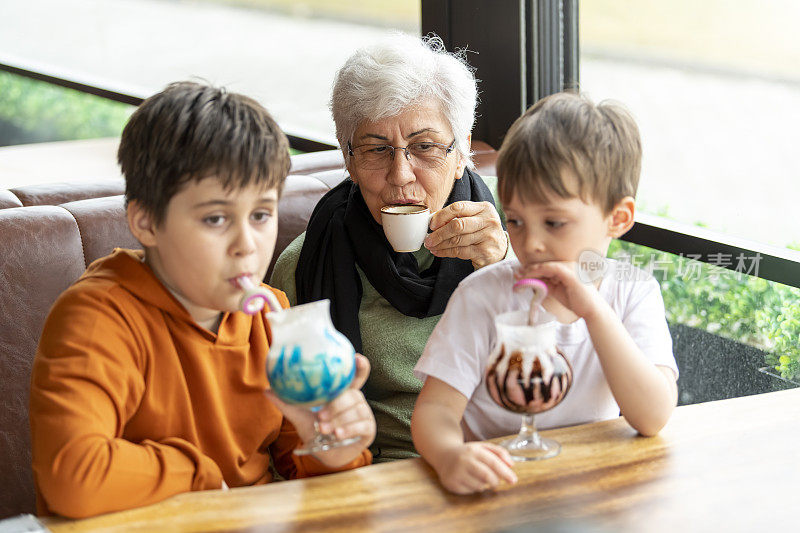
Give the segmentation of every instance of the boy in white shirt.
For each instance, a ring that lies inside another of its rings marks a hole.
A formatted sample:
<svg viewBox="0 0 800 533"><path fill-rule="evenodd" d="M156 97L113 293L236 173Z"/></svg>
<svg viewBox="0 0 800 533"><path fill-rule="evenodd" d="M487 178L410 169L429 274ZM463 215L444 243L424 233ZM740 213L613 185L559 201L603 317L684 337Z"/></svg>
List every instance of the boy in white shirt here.
<svg viewBox="0 0 800 533"><path fill-rule="evenodd" d="M508 221L508 234L517 258L483 268L461 282L429 340L414 373L425 381L412 417L412 436L417 449L436 471L443 485L452 492L464 494L494 488L502 481L516 483L512 459L507 450L484 440L518 432L521 417L494 404L487 391L484 372L496 338L494 318L501 313L529 308L531 295L512 292L512 285L519 278L539 278L548 285L548 295L542 306L559 320L556 343L574 368L573 388L556 408L536 416L537 426L546 428L598 421L622 415L633 428L646 437L656 434L665 424L677 402L677 370L658 283L644 271L605 258L611 239L620 237L634 224L635 196L641 165L641 142L635 121L622 107L609 103L595 104L576 94L560 93L540 100L512 125L502 145L497 164L499 193ZM589 257L604 263L603 272L591 275L577 267Z"/></svg>

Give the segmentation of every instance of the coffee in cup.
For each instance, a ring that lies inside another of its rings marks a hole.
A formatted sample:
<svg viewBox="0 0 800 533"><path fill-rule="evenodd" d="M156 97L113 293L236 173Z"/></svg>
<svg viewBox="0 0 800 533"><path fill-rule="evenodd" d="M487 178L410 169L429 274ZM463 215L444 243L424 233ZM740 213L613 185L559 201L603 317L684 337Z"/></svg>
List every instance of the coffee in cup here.
<svg viewBox="0 0 800 533"><path fill-rule="evenodd" d="M427 236L431 215L429 208L423 205L389 205L381 208L381 221L384 232L393 249L398 252L413 252L419 250Z"/></svg>

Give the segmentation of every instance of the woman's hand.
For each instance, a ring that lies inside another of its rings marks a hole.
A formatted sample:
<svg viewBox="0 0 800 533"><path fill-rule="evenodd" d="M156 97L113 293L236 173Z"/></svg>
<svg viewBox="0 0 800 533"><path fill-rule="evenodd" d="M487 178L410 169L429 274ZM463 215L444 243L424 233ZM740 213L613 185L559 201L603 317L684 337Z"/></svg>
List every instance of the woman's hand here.
<svg viewBox="0 0 800 533"><path fill-rule="evenodd" d="M433 231L427 237L424 244L436 257L451 257L470 260L476 270L501 260L505 257L508 247L508 239L503 229L499 215L493 204L486 202L459 201L449 205L436 212L431 218L430 227Z"/></svg>
<svg viewBox="0 0 800 533"><path fill-rule="evenodd" d="M315 414L305 407L288 404L282 401L271 391L266 392L269 398L295 427L302 441L307 442L315 436L314 422L318 420L320 432L324 434L333 434L340 439L346 439L352 437L361 437L356 443L322 452L317 452L313 455L325 465L332 468L340 467L357 458L365 448L371 444L375 437L376 427L374 416L360 389L366 381L370 371L369 361L362 354L356 354L356 374L349 388Z"/></svg>
<svg viewBox="0 0 800 533"><path fill-rule="evenodd" d="M496 444L485 442L469 442L450 450L445 454L437 472L441 483L448 490L457 494L468 494L493 489L503 481L512 485L517 482L517 477L512 469L513 462L508 451Z"/></svg>

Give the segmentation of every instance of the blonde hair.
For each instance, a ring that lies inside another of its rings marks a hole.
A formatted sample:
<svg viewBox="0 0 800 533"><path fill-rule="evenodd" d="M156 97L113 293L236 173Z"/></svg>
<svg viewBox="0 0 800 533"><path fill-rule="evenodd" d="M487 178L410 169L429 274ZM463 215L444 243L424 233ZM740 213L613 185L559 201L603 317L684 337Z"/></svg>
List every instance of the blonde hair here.
<svg viewBox="0 0 800 533"><path fill-rule="evenodd" d="M557 93L541 99L516 120L509 130L500 149L497 164L498 190L501 201L507 203L515 193L528 202L542 202L549 193L562 198L580 197L583 201L592 200L598 203L605 214L609 213L619 201L628 196L635 197L641 170L641 142L638 128L632 116L621 104L605 101L596 105L584 96L573 93ZM577 190L572 190L563 178L571 173L577 181Z"/></svg>

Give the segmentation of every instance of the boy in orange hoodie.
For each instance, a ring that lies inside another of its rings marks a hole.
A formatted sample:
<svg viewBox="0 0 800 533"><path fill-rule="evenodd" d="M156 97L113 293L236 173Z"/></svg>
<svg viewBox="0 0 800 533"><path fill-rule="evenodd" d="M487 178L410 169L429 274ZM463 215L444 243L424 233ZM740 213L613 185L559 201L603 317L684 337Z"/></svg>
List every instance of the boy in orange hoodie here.
<svg viewBox="0 0 800 533"><path fill-rule="evenodd" d="M269 462L285 478L302 477L362 466L372 461L366 448L375 436L375 420L359 389L370 370L367 361L359 355L353 386L318 413L321 430L342 437L361 436L357 443L309 456L295 456L292 451L314 436L314 415L306 409L290 406L267 394L266 357L272 333L261 312L252 316L237 311L242 292L233 280L245 274L256 284L265 276L276 242L278 201L290 164L287 140L266 110L250 98L198 83L180 82L146 100L131 117L122 135L118 156L126 182L127 217L130 229L145 251L118 250L90 265L85 274L57 300L47 318L33 369L30 406L33 464L40 513L83 517L150 504L182 492L269 483L273 478ZM271 289L285 308L289 303L282 292Z"/></svg>

